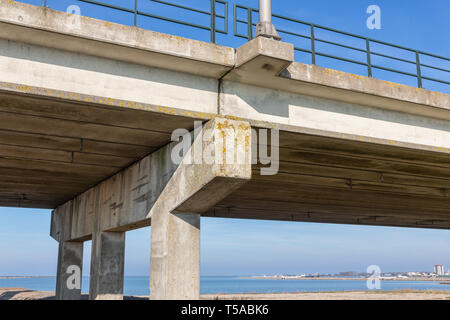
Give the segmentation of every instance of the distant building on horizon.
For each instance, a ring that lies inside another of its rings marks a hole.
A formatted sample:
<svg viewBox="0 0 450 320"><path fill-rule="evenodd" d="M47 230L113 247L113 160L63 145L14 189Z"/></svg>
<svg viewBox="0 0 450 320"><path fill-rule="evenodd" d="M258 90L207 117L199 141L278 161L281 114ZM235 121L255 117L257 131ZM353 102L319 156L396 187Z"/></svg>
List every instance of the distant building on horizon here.
<svg viewBox="0 0 450 320"><path fill-rule="evenodd" d="M438 264L434 266L434 274L436 274L440 276L446 275L445 274L445 270L443 265Z"/></svg>

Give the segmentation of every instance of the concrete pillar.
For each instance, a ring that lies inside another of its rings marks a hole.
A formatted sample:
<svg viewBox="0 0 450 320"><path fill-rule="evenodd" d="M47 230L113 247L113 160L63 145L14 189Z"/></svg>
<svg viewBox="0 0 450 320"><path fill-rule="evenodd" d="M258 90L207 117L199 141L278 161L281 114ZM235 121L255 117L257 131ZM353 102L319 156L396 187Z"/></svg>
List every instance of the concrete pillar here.
<svg viewBox="0 0 450 320"><path fill-rule="evenodd" d="M183 299L198 300L200 295L200 214L174 214L167 212L157 212L152 216L151 227L151 250L150 273L150 291L152 300L179 300Z"/></svg>
<svg viewBox="0 0 450 320"><path fill-rule="evenodd" d="M59 245L57 269L56 290L56 300L80 300L81 296L81 282L82 272L83 250L83 242L70 242L60 241Z"/></svg>
<svg viewBox="0 0 450 320"><path fill-rule="evenodd" d="M91 268L89 296L90 300L123 300L124 265L125 243L125 232L97 232L93 235L92 244Z"/></svg>

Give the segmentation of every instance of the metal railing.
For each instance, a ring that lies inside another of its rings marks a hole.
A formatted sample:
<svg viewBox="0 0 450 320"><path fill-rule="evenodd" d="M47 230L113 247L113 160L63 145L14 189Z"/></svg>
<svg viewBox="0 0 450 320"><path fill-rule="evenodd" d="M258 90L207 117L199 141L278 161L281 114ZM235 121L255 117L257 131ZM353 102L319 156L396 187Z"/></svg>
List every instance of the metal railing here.
<svg viewBox="0 0 450 320"><path fill-rule="evenodd" d="M418 87L422 89L424 80L446 85L450 85L450 69L441 66L450 63L449 58L409 48L354 34L284 16L273 13L273 17L279 21L281 25L287 23L294 23L296 32L282 29L278 24L277 29L280 34L297 39L306 40L308 44L304 46L294 45L294 49L298 52L311 55L311 64L317 64L317 57L323 57L356 65L365 68L367 76L374 77L374 69L415 78ZM130 8L109 4L105 2L89 0L77 0L80 2L112 9L133 14L134 20L133 25L138 27L138 17L142 16L160 20L207 31L210 33L210 41L215 44L217 32L228 36L228 0L204 0L210 2L209 10L194 8L172 2L160 0L134 0L134 7ZM233 21L234 36L251 40L254 36L253 28L257 25L253 18L253 13L260 13L257 9L234 3ZM200 24L176 19L156 14L158 12L150 12L139 9L143 1L157 4L171 8L176 8L210 17L208 24ZM346 49L364 56L361 60L357 60L333 54L328 50L317 50L322 43L333 47ZM392 55L381 52L374 47L382 46L411 54L414 58L410 59L397 55ZM362 47L337 42L340 36L346 36L363 42ZM415 71L396 70L392 62L402 63L410 66ZM323 31L330 32L336 37L328 40L317 35ZM442 77L431 77L426 74L431 71L446 74ZM238 24L245 24L246 33L238 33ZM220 4L224 6L224 14L219 14L215 4ZM238 10L242 10L246 16L245 20L238 18ZM376 63L380 58L390 60L389 64ZM308 31L303 34L298 32L299 26L306 27ZM423 62L429 58L440 61L436 64ZM217 19L222 19L224 28L217 28ZM47 0L43 0L43 4L47 7Z"/></svg>
<svg viewBox="0 0 450 320"><path fill-rule="evenodd" d="M333 59L355 64L366 67L368 76L373 78L373 70L376 69L400 74L416 78L418 87L423 88L423 80L427 80L444 84L450 85L450 82L443 79L439 79L423 75L423 68L426 68L442 72L449 73L446 79L450 79L450 74L450 70L421 62L422 57L429 57L443 61L450 62L449 58L381 41L318 25L279 15L273 13L273 17L282 20L307 26L309 30L309 34L302 34L295 32L284 30L277 26L277 31L281 34L307 39L310 43L309 48L294 47L295 51L306 53L311 55L311 63L316 65L316 57L320 56ZM234 7L234 35L249 40L253 39L253 27L257 25L253 20L253 13L259 13L259 10L253 8L235 4ZM322 43L356 51L365 54L365 59L361 61L338 56L323 52L316 49L317 43ZM365 42L365 48L363 49L337 42L319 38L315 35L317 30L323 30L337 34L351 37ZM390 59L415 66L415 73L399 70L373 63L372 61L374 56ZM372 49L373 44L383 45L388 47L405 51L414 54L415 60L404 59L397 56L393 56L378 52ZM246 34L238 33L238 23L246 24ZM246 14L246 20L238 19L238 9L244 10Z"/></svg>
<svg viewBox="0 0 450 320"><path fill-rule="evenodd" d="M228 34L228 2L225 0L208 0L210 3L210 10L208 11L178 4L167 1L157 0L146 0L146 1L164 5L168 7L181 9L200 14L210 16L210 25L204 25L176 19L159 15L139 9L139 4L142 3L138 0L134 0L134 6L132 9L107 3L106 2L89 0L77 0L80 2L95 5L102 7L116 10L133 14L134 21L133 25L138 27L138 16L142 16L182 25L199 29L205 30L210 32L210 40L212 43L216 43L216 33ZM224 15L218 14L216 8L217 3L224 5ZM224 20L224 29L217 28L217 18ZM44 6L47 7L47 0L44 0Z"/></svg>

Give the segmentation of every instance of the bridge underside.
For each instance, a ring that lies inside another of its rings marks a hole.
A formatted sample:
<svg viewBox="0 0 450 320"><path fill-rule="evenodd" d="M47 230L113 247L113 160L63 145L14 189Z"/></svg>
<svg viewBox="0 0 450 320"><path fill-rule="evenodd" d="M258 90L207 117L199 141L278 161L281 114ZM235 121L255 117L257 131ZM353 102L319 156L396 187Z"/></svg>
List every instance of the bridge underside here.
<svg viewBox="0 0 450 320"><path fill-rule="evenodd" d="M179 116L139 110L139 106L125 107L124 101L113 101L120 107L106 105L94 104L95 97L82 96L54 91L53 95L63 95L67 99L50 99L39 92L35 95L29 93L31 87L2 84L0 92L0 117L1 121L0 138L0 206L28 207L33 208L54 208L116 173L170 142L171 132L178 128L185 128L191 131L194 126L193 119ZM140 105L142 109L156 107ZM92 99L92 103L85 102Z"/></svg>
<svg viewBox="0 0 450 320"><path fill-rule="evenodd" d="M448 229L450 225L450 201L449 160L446 155L425 151L380 145L286 132L281 132L280 137L280 166L278 174L271 176L260 175L260 166L254 166L252 180L208 211L205 215L213 217L242 218L333 223L375 225Z"/></svg>
<svg viewBox="0 0 450 320"><path fill-rule="evenodd" d="M253 175L250 181L206 212L204 216L219 217L357 224L436 228L450 228L450 160L446 154L351 140L296 132L280 131L280 161L278 174L271 176L260 175L260 165L253 165ZM68 99L44 97L40 92L28 93L33 88L3 88L0 93L0 112L2 119L0 158L0 206L55 208L170 142L171 132L178 128L193 129L195 119L206 121L211 115L200 115L166 114L142 109L153 108L160 111L159 107L142 105L135 108L121 107L129 102L114 101L118 106L94 103L102 98L81 96Z"/></svg>

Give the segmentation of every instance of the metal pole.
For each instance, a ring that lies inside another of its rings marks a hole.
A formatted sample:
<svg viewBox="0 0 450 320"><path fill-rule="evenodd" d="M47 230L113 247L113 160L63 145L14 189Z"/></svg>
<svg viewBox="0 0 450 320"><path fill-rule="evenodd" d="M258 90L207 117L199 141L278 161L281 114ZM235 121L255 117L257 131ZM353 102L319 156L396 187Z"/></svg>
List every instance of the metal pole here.
<svg viewBox="0 0 450 320"><path fill-rule="evenodd" d="M314 25L312 24L310 25L311 31L311 42L312 64L315 65L316 63L316 57L315 42L315 38Z"/></svg>
<svg viewBox="0 0 450 320"><path fill-rule="evenodd" d="M259 2L260 10L259 12L260 22L265 22L272 23L272 7L271 0L260 0Z"/></svg>
<svg viewBox="0 0 450 320"><path fill-rule="evenodd" d="M367 60L368 72L368 76L371 77L373 76L372 73L371 54L370 49L370 41L367 37L366 39L366 50Z"/></svg>
<svg viewBox="0 0 450 320"><path fill-rule="evenodd" d="M137 26L137 20L138 4L138 0L135 0L134 13L134 26Z"/></svg>
<svg viewBox="0 0 450 320"><path fill-rule="evenodd" d="M211 15L210 36L210 41L211 43L215 43L216 41L216 9L215 4L216 6L216 0L211 0Z"/></svg>
<svg viewBox="0 0 450 320"><path fill-rule="evenodd" d="M421 69L421 65L420 60L419 53L420 52L416 51L416 63L417 73L418 87L421 88L422 88L422 80Z"/></svg>
<svg viewBox="0 0 450 320"><path fill-rule="evenodd" d="M259 0L259 22L256 27L256 37L260 36L269 38L277 40L281 40L281 38L277 32L276 29L272 23L272 0Z"/></svg>

